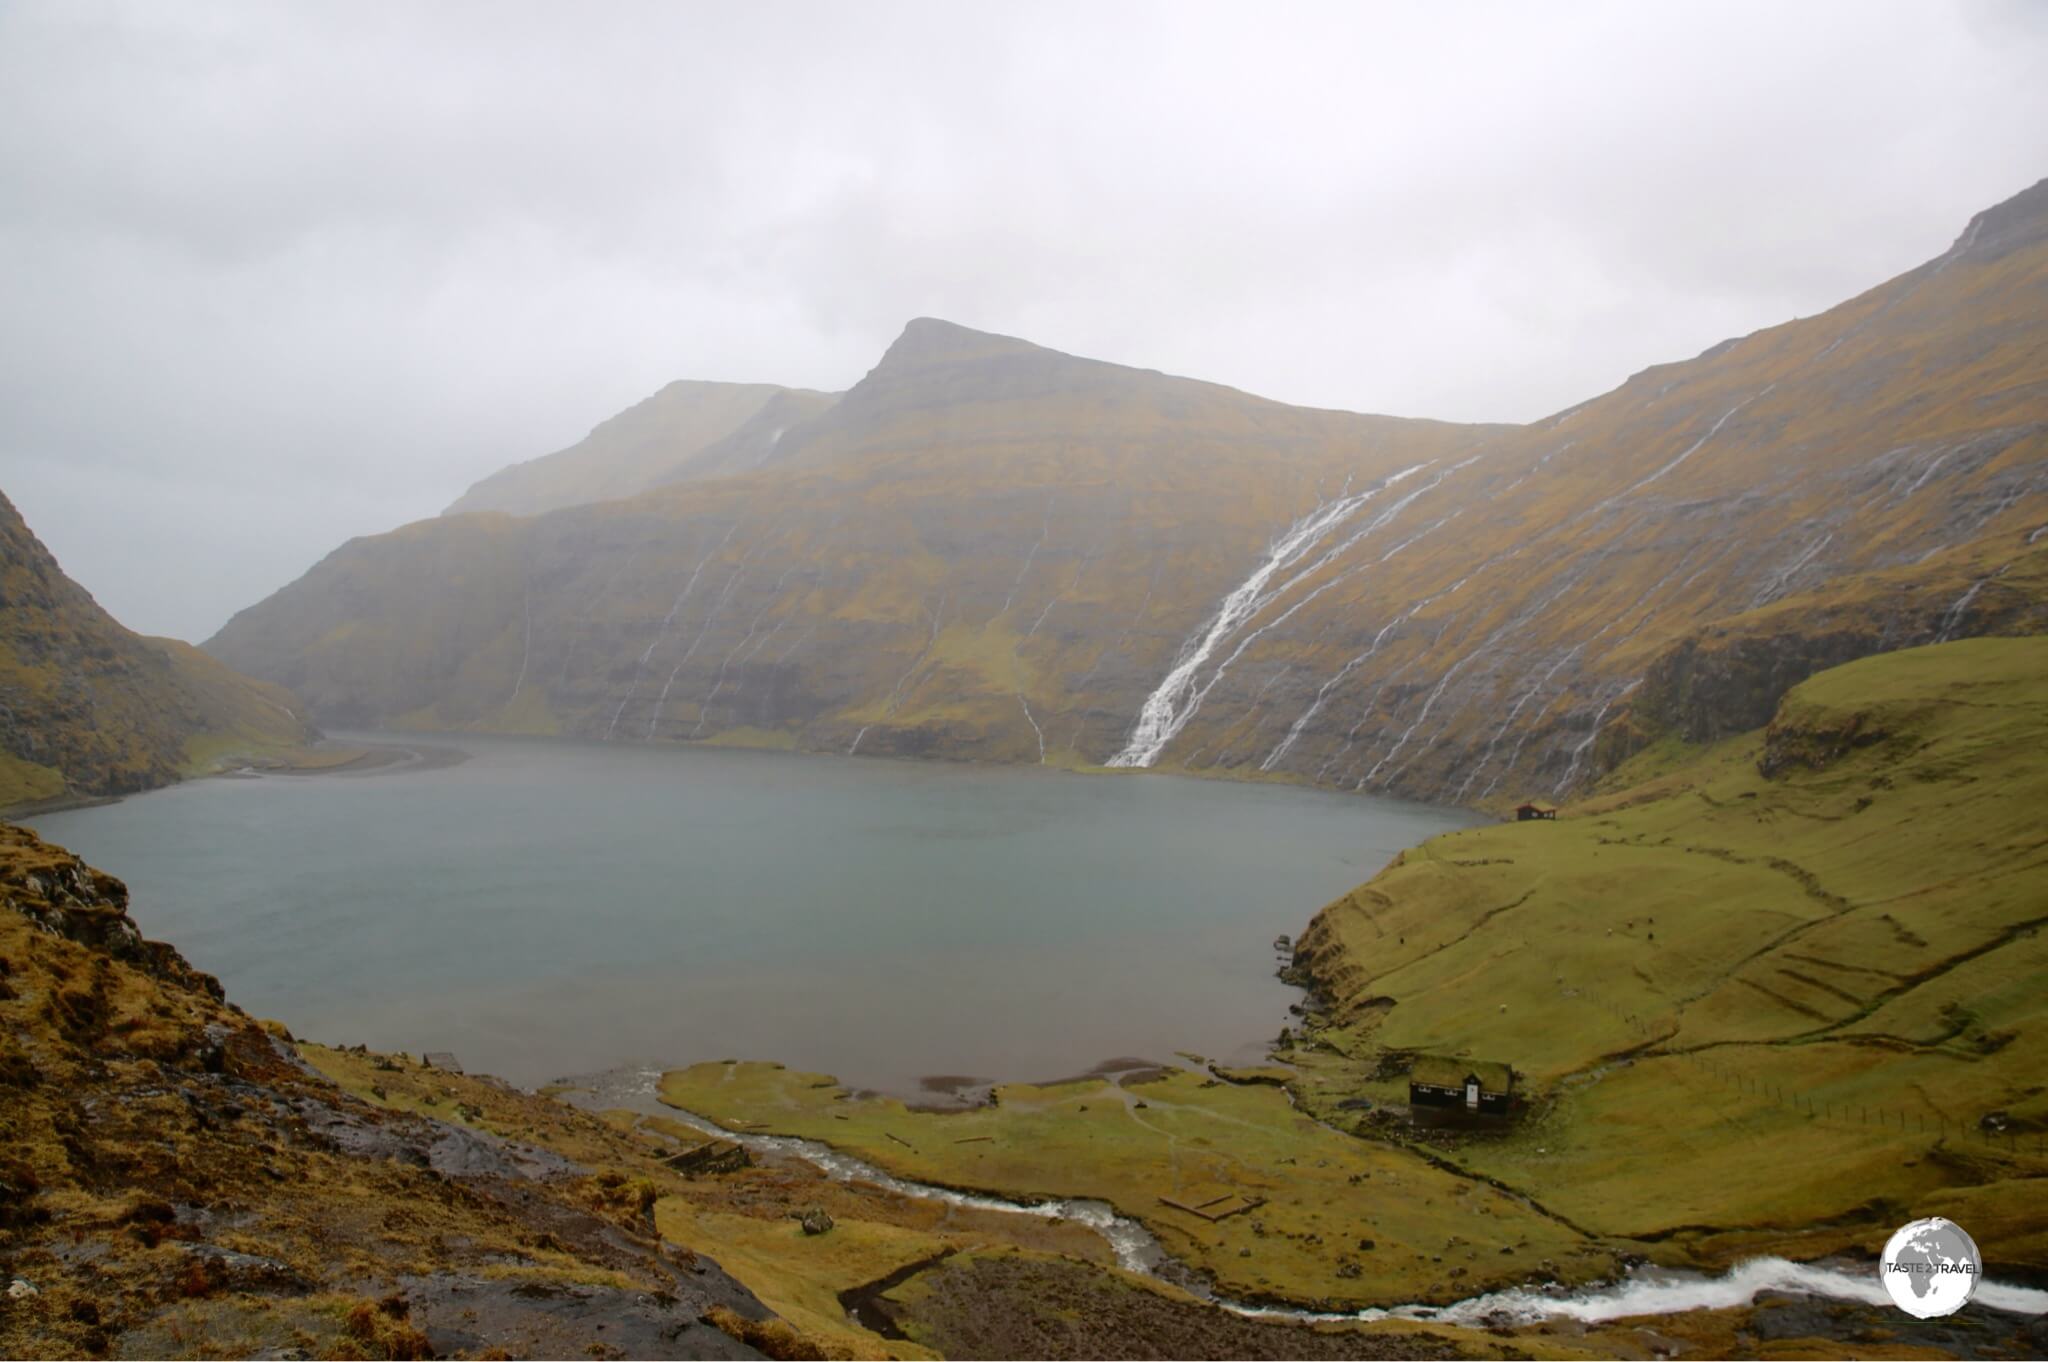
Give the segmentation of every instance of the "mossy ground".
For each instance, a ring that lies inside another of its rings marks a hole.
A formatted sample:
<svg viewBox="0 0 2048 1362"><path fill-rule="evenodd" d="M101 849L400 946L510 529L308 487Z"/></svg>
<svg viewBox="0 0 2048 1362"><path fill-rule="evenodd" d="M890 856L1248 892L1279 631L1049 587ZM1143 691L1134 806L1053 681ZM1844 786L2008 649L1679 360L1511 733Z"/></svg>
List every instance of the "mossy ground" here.
<svg viewBox="0 0 2048 1362"><path fill-rule="evenodd" d="M661 1088L663 1100L736 1127L798 1134L830 1143L906 1177L1014 1196L1096 1198L1143 1222L1175 1257L1212 1275L1220 1291L1237 1298L1349 1306L1453 1299L1538 1277L1585 1280L1613 1270L1613 1258L1570 1228L1481 1182L1447 1173L1396 1147L1357 1140L1302 1116L1271 1084L1231 1084L1186 1069L1043 1086L998 1087L995 1106L948 1112L918 1110L890 1097L854 1097L828 1079L760 1063L712 1063L667 1074ZM1204 1215L1244 1201L1257 1205L1214 1221Z"/></svg>
<svg viewBox="0 0 2048 1362"><path fill-rule="evenodd" d="M1526 1118L1491 1135L1378 1126L1526 1191L1576 1223L1645 1242L1658 1257L1716 1263L1753 1252L1872 1251L1909 1214L1957 1213L2003 1273L2040 1273L2048 1227L2048 1002L2038 985L2048 968L2048 844L2038 814L2048 803L2048 639L1982 639L1872 657L1818 676L1791 692L1770 729L1691 753L1647 752L1632 773L1649 778L1571 807L1555 822L1514 823L1449 833L1407 853L1379 877L1326 909L1302 940L1299 959L1333 1007L1294 1055L1303 1107L1348 1125L1362 1119L1338 1101L1403 1102L1402 1054L1447 1054L1512 1062L1531 1102Z"/></svg>

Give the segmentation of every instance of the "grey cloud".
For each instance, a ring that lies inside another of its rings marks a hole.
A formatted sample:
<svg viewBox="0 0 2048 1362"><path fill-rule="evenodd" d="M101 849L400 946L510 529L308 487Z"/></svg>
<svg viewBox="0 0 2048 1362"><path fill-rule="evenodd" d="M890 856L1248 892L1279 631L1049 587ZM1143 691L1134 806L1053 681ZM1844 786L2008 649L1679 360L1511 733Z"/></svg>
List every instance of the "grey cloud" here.
<svg viewBox="0 0 2048 1362"><path fill-rule="evenodd" d="M2047 18L2031 5L1357 6L814 4L23 4L0 8L0 482L74 573L132 626L199 637L346 538L431 513L483 472L556 447L675 376L841 387L857 378L909 316L927 314L1318 405L1469 419L1530 419L1606 388L1632 370L1831 304L1942 250L1972 212L2031 183L2048 163Z"/></svg>

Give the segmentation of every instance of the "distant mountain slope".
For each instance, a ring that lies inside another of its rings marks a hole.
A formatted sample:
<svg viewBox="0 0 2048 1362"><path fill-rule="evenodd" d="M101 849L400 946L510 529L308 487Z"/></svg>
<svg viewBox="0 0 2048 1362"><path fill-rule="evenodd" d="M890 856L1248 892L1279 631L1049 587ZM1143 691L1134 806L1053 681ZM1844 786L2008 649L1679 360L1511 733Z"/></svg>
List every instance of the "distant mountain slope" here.
<svg viewBox="0 0 2048 1362"><path fill-rule="evenodd" d="M1447 455L1493 430L1297 409L1212 385L1091 361L921 320L837 406L785 435L770 467L525 520L475 515L430 521L344 546L297 583L233 619L207 648L292 682L319 712L349 721L567 732L596 738L733 738L828 748L1038 759L1032 709L1089 696L1044 743L1049 758L1110 743L1157 664L1118 644L1156 611L1186 620L1205 610L1303 504Z"/></svg>
<svg viewBox="0 0 2048 1362"><path fill-rule="evenodd" d="M649 487L751 471L778 460L784 439L794 430L831 410L842 394L783 388L770 397L749 419L727 435L697 451L684 461L657 470Z"/></svg>
<svg viewBox="0 0 2048 1362"><path fill-rule="evenodd" d="M698 456L736 434L772 405L787 414L785 425L830 405L834 395L769 385L679 381L595 427L583 441L564 450L507 467L475 484L443 514L496 510L523 515L627 496L698 473L693 463ZM721 472L738 466L730 449L716 461Z"/></svg>
<svg viewBox="0 0 2048 1362"><path fill-rule="evenodd" d="M2036 579L2026 571L1981 585L2034 547L2048 518L2048 189L2040 186L1976 218L1946 255L1832 310L1639 373L1616 390L1529 427L1474 427L1290 408L1218 386L1089 360L927 319L912 322L874 370L828 410L788 426L740 472L518 523L431 522L344 546L300 581L236 618L207 647L234 666L288 684L335 719L994 759L1214 770L1469 802L1568 790L1658 732L1663 719L1631 706L1660 658L1707 625L1788 600L1827 614L1827 592L1868 601L1873 648L2026 627L2027 612L1983 607ZM1858 580L1916 571L1917 593L1872 598ZM1779 689L1841 656L1838 648L1771 672ZM1804 628L1788 607L1777 618L1787 640Z"/></svg>
<svg viewBox="0 0 2048 1362"><path fill-rule="evenodd" d="M1588 775L1602 722L1620 713L1654 657L1702 624L1853 576L1956 556L1999 563L2027 550L2048 518L2048 183L1975 218L1947 254L1827 313L1722 344L1691 361L1649 368L1610 393L1488 444L1468 467L1431 473L1428 489L1367 541L1272 596L1217 642L1230 670L1198 669L1202 712L1149 755L1166 764L1286 773L1351 788L1400 790L1459 800L1565 790ZM1961 581L1950 636L1984 631ZM1933 640L1919 621L1903 624L1883 647Z"/></svg>
<svg viewBox="0 0 2048 1362"><path fill-rule="evenodd" d="M289 692L234 673L199 649L175 640L145 638L121 627L61 569L4 496L0 494L0 808L72 795L120 794L167 784L235 751L258 753L296 746L313 736Z"/></svg>

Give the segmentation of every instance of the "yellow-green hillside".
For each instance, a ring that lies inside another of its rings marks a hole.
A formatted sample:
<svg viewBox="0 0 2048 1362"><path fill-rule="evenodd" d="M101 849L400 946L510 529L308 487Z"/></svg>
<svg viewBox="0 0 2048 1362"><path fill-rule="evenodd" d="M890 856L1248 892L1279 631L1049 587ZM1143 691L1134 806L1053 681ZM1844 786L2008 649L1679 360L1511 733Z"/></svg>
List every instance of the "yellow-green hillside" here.
<svg viewBox="0 0 2048 1362"><path fill-rule="evenodd" d="M278 753L302 745L313 737L294 697L276 685L250 680L185 642L137 636L106 615L89 594L68 578L5 497L0 495L0 809L59 798L126 793L161 785L235 758Z"/></svg>
<svg viewBox="0 0 2048 1362"><path fill-rule="evenodd" d="M1732 666L1730 732L1761 720L1785 688L1813 670L1872 650L2041 626L1998 603L2014 582L1996 575L2048 539L2048 184L1976 216L1945 255L1824 313L1732 340L1527 427L1476 427L1309 410L921 318L840 401L784 426L778 416L678 485L496 526L458 515L343 546L304 578L240 614L207 647L235 668L295 687L322 717L393 724L557 732L609 740L748 741L822 750L1052 763L1149 765L1298 780L1470 804L1580 788L1613 759L1688 718L1651 701L1685 702L1701 628L1790 602ZM1916 589L1888 594L1843 584L1905 573ZM1863 600L1854 628L1815 600Z"/></svg>
<svg viewBox="0 0 2048 1362"><path fill-rule="evenodd" d="M235 618L206 647L229 664L287 685L333 721L557 732L609 740L704 740L738 730L810 748L1038 761L1081 760L1110 746L1153 676L1156 618L1186 619L1229 590L1278 525L1351 481L1361 489L1415 463L1452 456L1473 428L1296 409L1209 384L1103 364L926 321L912 325L872 374L823 416L783 437L779 461L748 472L522 520L490 514L446 517L344 545L299 581Z"/></svg>
<svg viewBox="0 0 2048 1362"><path fill-rule="evenodd" d="M1456 1149L1460 1164L1519 1188L1580 1225L1711 1260L1764 1246L1874 1249L1906 1214L1947 1213L1971 1229L2003 1272L2048 1267L2048 995L2048 836L2039 819L2048 797L2048 638L1968 640L1869 657L1815 676L1792 691L1767 729L1687 752L1668 742L1647 752L1554 822L1505 823L1436 837L1320 913L1298 945L1296 963L1331 1008L1298 1051L1306 1107L1350 1125L1343 1098L1400 1099L1408 1055L1455 1055L1513 1063L1534 1106L1513 1134Z"/></svg>
<svg viewBox="0 0 2048 1362"><path fill-rule="evenodd" d="M1175 1258L1202 1271L1233 1298L1346 1308L1423 1300L1448 1301L1537 1278L1584 1281L1615 1270L1613 1253L1527 1202L1478 1180L1443 1170L1397 1146L1359 1141L1305 1117L1272 1084L1230 1084L1201 1072L1174 1069L1048 1085L1004 1084L993 1105L966 1111L920 1111L892 1098L853 1095L830 1079L763 1062L698 1064L663 1076L662 1100L735 1127L800 1135L830 1143L905 1177L1025 1198L1078 1197L1102 1200L1145 1224Z"/></svg>

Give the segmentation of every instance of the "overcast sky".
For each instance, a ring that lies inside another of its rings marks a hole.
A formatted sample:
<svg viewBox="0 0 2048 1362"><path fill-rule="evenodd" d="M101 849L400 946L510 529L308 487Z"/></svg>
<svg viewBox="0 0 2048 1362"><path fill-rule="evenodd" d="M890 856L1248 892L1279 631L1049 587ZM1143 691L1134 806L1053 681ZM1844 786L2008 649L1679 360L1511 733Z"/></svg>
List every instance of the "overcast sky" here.
<svg viewBox="0 0 2048 1362"><path fill-rule="evenodd" d="M1478 5L916 4L97 4L0 4L0 483L70 572L132 628L200 639L348 538L430 515L494 467L570 444L596 422L678 376L843 387L858 379L910 316L935 315L1079 353L1221 381L1283 400L1408 415L1524 421L1582 400L1643 367L1839 301L1944 250L1973 213L2048 174L2048 6L2027 3Z"/></svg>

